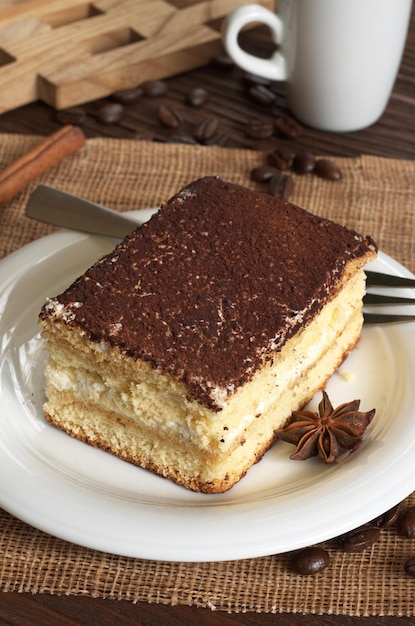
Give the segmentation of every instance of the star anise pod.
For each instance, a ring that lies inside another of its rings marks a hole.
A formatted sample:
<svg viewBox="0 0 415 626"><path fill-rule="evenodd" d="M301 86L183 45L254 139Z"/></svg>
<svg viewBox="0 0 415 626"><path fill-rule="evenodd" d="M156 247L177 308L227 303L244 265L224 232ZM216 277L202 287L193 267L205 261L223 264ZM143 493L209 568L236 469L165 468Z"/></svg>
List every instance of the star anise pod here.
<svg viewBox="0 0 415 626"><path fill-rule="evenodd" d="M359 412L360 400L356 400L342 404L334 410L326 392L322 391L323 397L318 407L318 413L306 410L297 412L293 412L290 424L285 428L278 430L276 434L282 440L297 446L296 450L289 458L301 461L319 454L325 463L332 463L343 452L347 450L355 450L361 442L363 434L375 415L375 409L367 412Z"/></svg>

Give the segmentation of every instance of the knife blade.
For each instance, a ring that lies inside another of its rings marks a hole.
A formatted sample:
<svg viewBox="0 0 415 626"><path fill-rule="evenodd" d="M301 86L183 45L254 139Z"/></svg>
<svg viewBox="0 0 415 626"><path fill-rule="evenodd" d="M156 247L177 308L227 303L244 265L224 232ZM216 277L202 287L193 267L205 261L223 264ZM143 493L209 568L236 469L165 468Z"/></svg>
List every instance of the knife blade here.
<svg viewBox="0 0 415 626"><path fill-rule="evenodd" d="M123 238L142 223L113 210L90 201L46 185L39 185L30 197L25 209L26 216L43 222L70 229L117 238Z"/></svg>

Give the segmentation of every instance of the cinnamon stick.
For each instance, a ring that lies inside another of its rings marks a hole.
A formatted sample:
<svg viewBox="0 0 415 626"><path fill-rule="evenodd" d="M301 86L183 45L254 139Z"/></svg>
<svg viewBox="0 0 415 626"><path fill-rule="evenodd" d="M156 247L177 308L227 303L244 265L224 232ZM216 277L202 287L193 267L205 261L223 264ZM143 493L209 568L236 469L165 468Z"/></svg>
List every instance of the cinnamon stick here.
<svg viewBox="0 0 415 626"><path fill-rule="evenodd" d="M20 191L40 175L55 165L65 157L73 153L82 147L85 143L85 136L82 130L78 126L66 125L45 139L5 168L0 173L0 205L4 204L10 200Z"/></svg>

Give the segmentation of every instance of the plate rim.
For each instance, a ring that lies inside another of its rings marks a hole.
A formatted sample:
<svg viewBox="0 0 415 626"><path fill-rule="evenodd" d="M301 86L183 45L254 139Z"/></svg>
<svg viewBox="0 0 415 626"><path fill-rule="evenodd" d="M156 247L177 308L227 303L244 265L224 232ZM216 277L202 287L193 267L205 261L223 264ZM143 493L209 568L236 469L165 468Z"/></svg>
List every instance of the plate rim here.
<svg viewBox="0 0 415 626"><path fill-rule="evenodd" d="M92 537L74 529L72 525L59 528L32 505L25 510L4 494L4 488L0 487L0 506L22 520L43 531L65 540L93 549L129 557L157 560L184 561L219 561L246 558L254 558L288 551L332 538L323 530L314 529L310 534L309 540L298 541L295 545L283 545L280 541L265 537L258 543L245 544L241 539L229 548L215 546L205 538L205 544L194 553L195 547L175 544L173 535L171 545L166 547L165 543L159 549L152 544L148 546L130 544L122 539L109 541L105 533L96 532ZM24 246L3 259L0 263L0 277L5 274L10 276L10 282L0 283L0 304L4 290L25 275L25 265L52 261L60 252L75 244L83 245L95 240L99 247L104 240L111 242L111 239L73 231L61 230L40 238ZM250 524L255 522L243 502L238 506L233 508L232 512L227 511L224 519L217 519L217 531L224 531L231 521L238 526L248 519ZM415 487L415 482L409 489L403 486L404 480L399 485L385 477L384 488L387 494L388 507L392 506L406 497ZM371 265L385 264L398 275L413 276L410 271L388 255L379 252L379 261L374 261ZM78 495L79 505L75 513L78 524L82 522L82 506L86 506L89 493L88 488L83 484L73 487L82 491L82 496ZM333 537L361 524L336 520L337 530ZM180 523L181 506L169 508L170 523ZM127 213L147 220L157 209L144 209ZM206 507L195 504L193 508L192 515L195 522L206 513ZM271 503L272 498L257 512L263 516L275 514ZM326 493L320 504L328 507L333 505L333 497ZM313 516L313 504L310 500L302 509L303 513L309 512ZM138 513L133 504L126 501L123 506L127 510ZM378 515L386 510L383 505L378 505ZM257 526L263 530L264 524L257 520ZM285 522L288 516L282 512L281 517ZM110 515L111 521L117 521L117 516ZM0 462L0 469L5 462L4 457ZM11 457L7 456L12 467L13 463ZM4 359L0 356L0 365ZM160 504L160 511L165 507ZM230 509L229 503L224 507Z"/></svg>

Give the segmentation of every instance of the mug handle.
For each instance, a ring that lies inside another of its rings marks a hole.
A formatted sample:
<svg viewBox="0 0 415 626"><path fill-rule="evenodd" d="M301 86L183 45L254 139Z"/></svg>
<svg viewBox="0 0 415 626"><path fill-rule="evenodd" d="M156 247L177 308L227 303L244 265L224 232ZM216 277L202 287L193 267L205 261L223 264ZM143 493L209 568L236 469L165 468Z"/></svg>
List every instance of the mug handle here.
<svg viewBox="0 0 415 626"><path fill-rule="evenodd" d="M277 44L281 43L283 35L283 24L280 18L274 13L268 9L258 4L249 4L238 8L226 17L222 26L222 36L224 45L227 52L234 62L245 70L253 74L276 81L287 80L287 74L286 63L282 54L277 50L270 59L263 59L250 54L241 49L238 43L238 36L243 27L249 24L257 22L267 25L270 28L273 41Z"/></svg>

